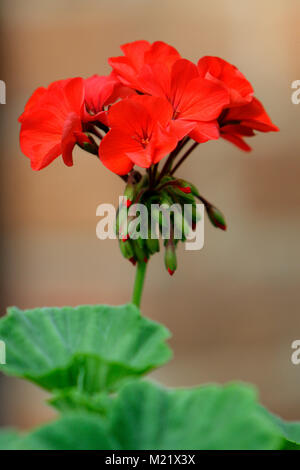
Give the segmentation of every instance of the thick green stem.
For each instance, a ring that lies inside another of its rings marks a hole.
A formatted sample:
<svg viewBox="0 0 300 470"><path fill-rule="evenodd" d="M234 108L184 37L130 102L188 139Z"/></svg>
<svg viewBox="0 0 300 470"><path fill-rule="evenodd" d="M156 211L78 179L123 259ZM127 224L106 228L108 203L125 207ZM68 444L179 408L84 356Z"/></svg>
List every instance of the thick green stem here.
<svg viewBox="0 0 300 470"><path fill-rule="evenodd" d="M145 278L147 262L138 262L137 264L135 281L134 286L134 288L132 298L132 303L138 307L139 308L140 308L142 292Z"/></svg>

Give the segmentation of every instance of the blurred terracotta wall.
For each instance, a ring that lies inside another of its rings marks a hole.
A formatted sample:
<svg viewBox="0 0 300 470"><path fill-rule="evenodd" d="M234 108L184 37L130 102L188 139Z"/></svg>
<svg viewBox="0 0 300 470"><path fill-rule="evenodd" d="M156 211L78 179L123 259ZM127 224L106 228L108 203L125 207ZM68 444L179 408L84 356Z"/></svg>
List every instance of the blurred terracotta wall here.
<svg viewBox="0 0 300 470"><path fill-rule="evenodd" d="M206 222L204 250L197 252L180 252L178 273L171 279L164 270L162 255L151 260L143 302L143 313L167 325L173 335L174 360L155 374L156 379L173 386L185 386L214 381L221 382L237 379L253 383L257 386L263 403L286 418L300 418L299 394L300 368L290 363L291 341L300 338L299 302L299 236L300 232L299 149L300 108L291 103L291 82L300 78L299 0L212 0L206 1L150 0L1 0L2 20L2 77L7 83L7 104L0 109L2 125L1 179L3 235L2 280L3 295L1 299L3 307L13 304L23 307L93 303L124 303L130 299L134 269L120 257L116 242L96 240L96 206L102 202L116 202L124 184L94 159L77 150L74 168L66 168L60 160L38 173L30 171L29 162L19 151L17 119L34 88L60 78L108 73L107 57L119 54L119 45L136 39L163 40L175 46L183 56L195 61L202 55L218 55L237 65L253 84L257 95L264 103L273 120L282 129L279 134L258 135L252 142L254 150L249 156L221 141L200 146L183 168L182 175L196 182L205 196L225 212L229 227L228 233L220 233ZM2 379L2 423L27 427L49 418L52 412L43 404L43 394L33 386L11 379Z"/></svg>

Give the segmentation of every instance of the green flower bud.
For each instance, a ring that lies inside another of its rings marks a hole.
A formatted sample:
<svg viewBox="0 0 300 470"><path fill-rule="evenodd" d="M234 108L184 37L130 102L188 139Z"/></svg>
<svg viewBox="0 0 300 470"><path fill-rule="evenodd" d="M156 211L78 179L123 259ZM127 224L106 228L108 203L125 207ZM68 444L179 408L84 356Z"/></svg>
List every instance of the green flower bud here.
<svg viewBox="0 0 300 470"><path fill-rule="evenodd" d="M129 240L126 241L120 240L119 243L120 250L124 258L131 260L133 257L134 259L134 253L131 241Z"/></svg>
<svg viewBox="0 0 300 470"><path fill-rule="evenodd" d="M170 275L173 275L177 268L177 262L175 246L172 240L169 240L166 245L165 248L165 264L166 268Z"/></svg>
<svg viewBox="0 0 300 470"><path fill-rule="evenodd" d="M222 230L226 231L227 228L225 220L223 215L219 209L210 204L206 204L205 207L209 218L212 224L216 227L221 229Z"/></svg>
<svg viewBox="0 0 300 470"><path fill-rule="evenodd" d="M210 203L203 197L198 192L197 188L193 187L192 189L192 193L204 204L207 214L211 222L215 227L219 228L224 231L228 228L226 224L225 219L221 211Z"/></svg>
<svg viewBox="0 0 300 470"><path fill-rule="evenodd" d="M195 203L195 201L194 197L192 193L187 193L183 191L179 188L181 187L173 186L174 185L170 186L170 193L171 193L180 200L181 203Z"/></svg>
<svg viewBox="0 0 300 470"><path fill-rule="evenodd" d="M127 199L126 204L125 204L127 208L129 208L133 201L136 193L136 185L130 182L128 182L125 188L124 195Z"/></svg>
<svg viewBox="0 0 300 470"><path fill-rule="evenodd" d="M197 190L196 186L189 182L186 182L186 184L190 187L191 191L191 194L194 196L199 197L200 195L198 189Z"/></svg>

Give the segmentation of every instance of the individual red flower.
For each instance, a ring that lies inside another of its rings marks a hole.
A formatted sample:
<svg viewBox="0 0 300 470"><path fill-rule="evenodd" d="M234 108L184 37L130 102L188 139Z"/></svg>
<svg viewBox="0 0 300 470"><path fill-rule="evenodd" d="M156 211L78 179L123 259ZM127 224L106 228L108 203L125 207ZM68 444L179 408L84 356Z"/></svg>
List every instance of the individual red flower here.
<svg viewBox="0 0 300 470"><path fill-rule="evenodd" d="M22 151L31 161L31 167L35 170L39 170L47 166L58 156L62 155L64 162L67 166L73 166L72 151L76 143L82 144L89 141L88 137L83 133L82 124L82 120L84 109L84 82L82 78L72 78L74 79L63 80L55 82L46 89L40 88L32 95L25 108L24 113L20 116L19 121L21 122L20 143Z"/></svg>
<svg viewBox="0 0 300 470"><path fill-rule="evenodd" d="M84 80L85 92L85 103L86 111L84 117L85 121L99 121L106 125L107 125L107 115L106 110L107 106L115 102L117 99L127 97L134 93L134 91L122 85L113 72L108 76L104 76L94 75Z"/></svg>
<svg viewBox="0 0 300 470"><path fill-rule="evenodd" d="M244 137L250 137L255 135L254 130L263 132L278 131L278 127L273 124L260 101L254 97L252 102L246 105L225 110L219 118L219 122L221 134L221 137L237 146L241 149L249 152L252 148L244 141Z"/></svg>
<svg viewBox="0 0 300 470"><path fill-rule="evenodd" d="M211 139L219 139L219 133L218 125L216 120L223 109L229 103L229 96L227 91L224 87L214 83L199 76L197 68L193 63L185 59L180 59L173 64L169 78L166 74L161 84L161 93L156 93L165 97L173 106L172 126L179 139L190 133L190 137L199 142L204 142ZM153 82L155 83L153 75L151 73ZM159 80L158 74L155 79Z"/></svg>
<svg viewBox="0 0 300 470"><path fill-rule="evenodd" d="M140 81L140 76L142 73L145 66L151 66L155 64L163 64L169 69L175 61L182 58L176 49L161 41L155 41L152 45L147 41L141 40L125 44L121 46L124 56L108 58L108 61L121 82L125 85L141 91L142 85Z"/></svg>
<svg viewBox="0 0 300 470"><path fill-rule="evenodd" d="M220 128L221 137L229 141L243 150L250 151L251 147L245 142L244 137L250 137L255 135L254 130L265 132L274 131L278 131L278 128L273 124L259 100L253 97L254 92L250 83L236 67L220 58L207 56L199 60L198 65L198 70L200 75L215 83L222 85L228 90L230 97L230 102L223 111L219 117L218 121Z"/></svg>
<svg viewBox="0 0 300 470"><path fill-rule="evenodd" d="M100 159L107 168L120 175L126 174L132 169L135 164L144 168L148 168L153 164L158 162L176 147L178 140L176 136L169 127L173 112L172 106L165 99L147 96L136 96L125 99L113 105L109 110L108 115L108 119L111 129L101 142L99 149L99 153Z"/></svg>
<svg viewBox="0 0 300 470"><path fill-rule="evenodd" d="M254 91L251 84L239 70L238 68L224 60L217 57L205 56L198 61L198 69L200 76L220 85L224 85L228 90L230 97L230 101L229 105L230 107L243 105L252 102Z"/></svg>

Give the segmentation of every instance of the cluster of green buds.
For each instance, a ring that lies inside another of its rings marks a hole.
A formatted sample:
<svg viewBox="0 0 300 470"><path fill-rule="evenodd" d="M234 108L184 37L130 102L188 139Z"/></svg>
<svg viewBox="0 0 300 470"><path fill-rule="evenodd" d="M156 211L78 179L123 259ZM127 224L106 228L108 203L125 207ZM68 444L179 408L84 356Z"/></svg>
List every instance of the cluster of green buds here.
<svg viewBox="0 0 300 470"><path fill-rule="evenodd" d="M165 266L170 275L173 275L177 268L176 248L179 242L184 242L196 227L201 218L197 205L198 201L204 204L208 217L215 227L226 230L225 219L220 211L200 195L196 187L188 182L170 175L160 177L159 173L153 185L148 173L143 176L135 170L129 176L125 190L123 199L118 208L116 223L116 230L122 255L134 265L138 262L147 262L151 256L160 251L160 237L163 241ZM137 204L142 205L146 209L144 218L140 215L140 210Z"/></svg>

